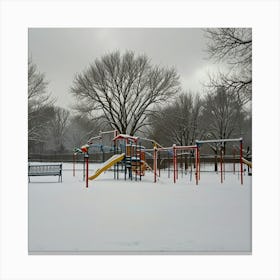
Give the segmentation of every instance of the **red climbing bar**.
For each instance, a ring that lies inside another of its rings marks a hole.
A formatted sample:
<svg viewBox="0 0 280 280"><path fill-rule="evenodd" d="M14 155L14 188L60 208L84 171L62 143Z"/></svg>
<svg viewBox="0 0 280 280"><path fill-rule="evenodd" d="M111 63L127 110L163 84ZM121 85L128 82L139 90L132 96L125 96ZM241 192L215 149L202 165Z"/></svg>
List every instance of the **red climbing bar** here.
<svg viewBox="0 0 280 280"><path fill-rule="evenodd" d="M243 186L243 158L242 160L243 156L243 141L241 138L240 143L240 173L241 183Z"/></svg>

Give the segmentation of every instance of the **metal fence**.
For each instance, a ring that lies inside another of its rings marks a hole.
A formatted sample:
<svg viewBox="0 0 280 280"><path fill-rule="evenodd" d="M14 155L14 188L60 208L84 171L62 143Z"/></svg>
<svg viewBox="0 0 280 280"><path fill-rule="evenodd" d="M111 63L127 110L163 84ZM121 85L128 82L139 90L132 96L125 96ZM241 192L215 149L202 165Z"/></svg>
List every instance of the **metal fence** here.
<svg viewBox="0 0 280 280"><path fill-rule="evenodd" d="M73 153L61 154L56 153L58 154L29 154L28 157L28 161L33 162L72 162L73 160ZM99 153L91 154L89 157L89 161L93 163L98 163L103 162L110 158L110 157L115 153L112 152L108 153ZM85 157L81 154L77 154L76 157L75 161L78 162L83 162Z"/></svg>

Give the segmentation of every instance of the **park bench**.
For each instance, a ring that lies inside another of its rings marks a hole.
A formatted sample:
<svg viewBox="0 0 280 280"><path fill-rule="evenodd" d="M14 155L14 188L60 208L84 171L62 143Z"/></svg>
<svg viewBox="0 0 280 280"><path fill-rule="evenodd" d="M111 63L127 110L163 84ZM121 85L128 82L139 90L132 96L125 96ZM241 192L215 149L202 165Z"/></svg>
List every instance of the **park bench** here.
<svg viewBox="0 0 280 280"><path fill-rule="evenodd" d="M29 164L28 167L28 173L29 183L30 181L30 177L33 176L59 176L58 181L62 182L62 164L51 164L33 165Z"/></svg>

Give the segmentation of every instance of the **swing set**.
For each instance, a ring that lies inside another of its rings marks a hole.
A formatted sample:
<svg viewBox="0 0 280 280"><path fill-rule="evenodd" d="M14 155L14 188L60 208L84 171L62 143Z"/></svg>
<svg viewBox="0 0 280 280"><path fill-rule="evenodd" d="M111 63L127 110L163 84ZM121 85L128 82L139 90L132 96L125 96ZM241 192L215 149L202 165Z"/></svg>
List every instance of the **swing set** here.
<svg viewBox="0 0 280 280"><path fill-rule="evenodd" d="M196 184L197 186L200 179L201 173L201 158L200 151L203 144L212 144L214 143L220 146L220 175L221 183L223 183L225 176L224 146L228 142L235 142L239 143L239 157L241 185L243 185L243 163L252 166L252 164L243 158L243 138L237 138L235 139L227 139L205 140L196 140L196 145L184 146L178 146L174 144L172 147L154 147L153 156L153 164L154 178L154 182L157 182L158 177L160 177L160 169L158 165L158 161L160 152L165 151L172 152L173 178L174 184L178 179L178 155L183 155L185 151L190 151L190 154L194 156L195 178ZM234 169L235 174L235 158L233 161ZM182 159L181 162L182 165Z"/></svg>

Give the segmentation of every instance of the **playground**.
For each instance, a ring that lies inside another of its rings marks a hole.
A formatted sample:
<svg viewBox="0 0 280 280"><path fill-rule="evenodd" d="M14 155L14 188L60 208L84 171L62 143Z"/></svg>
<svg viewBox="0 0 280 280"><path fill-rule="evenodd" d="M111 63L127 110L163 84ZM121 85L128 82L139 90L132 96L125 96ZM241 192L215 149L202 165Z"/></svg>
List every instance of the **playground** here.
<svg viewBox="0 0 280 280"><path fill-rule="evenodd" d="M119 179L119 172L124 173L124 179L137 180L141 180L147 170L153 171L154 177L153 182L156 183L160 177L161 168L165 170L168 165L168 179L172 170L174 184L178 180L179 168L180 164L181 175L189 173L191 178L194 172L196 186L200 180L201 168L201 154L202 146L208 144L211 148L215 150L215 155L205 155L214 161L215 167L215 171L218 172L218 162L219 160L221 184L224 180L226 171L237 173L240 178L241 185L243 185L244 170L244 165L247 165L248 175L252 175L251 169L252 169L251 155L247 152L247 159L243 155L243 138L227 139L195 140L195 145L181 146L174 144L170 147L164 147L154 140L146 138L123 134L119 134L117 130L102 132L97 136L90 138L84 146L74 148L73 159L73 176L75 176L75 166L77 154L83 154L83 179L86 183L86 189L89 185L89 180L94 180L104 172L112 167L114 171L114 179ZM102 161L102 165L97 168L92 176L89 175L89 152L92 147L98 147L103 152ZM111 147L95 142L101 141L106 134L113 134L113 138L108 141L112 144ZM234 143L232 146L232 156L225 157L226 144ZM107 149L114 154L105 161L104 153L104 149ZM149 144L148 145L152 144L153 148L147 148L141 144L141 140ZM232 163L233 169L226 169L226 163ZM150 158L150 162L148 162L148 155ZM164 153L163 157L159 156Z"/></svg>
<svg viewBox="0 0 280 280"><path fill-rule="evenodd" d="M149 139L114 133L111 147L102 145L102 151L108 150L107 160L104 153L100 163L89 161L100 147L101 134L92 138L83 146L74 148L73 161L61 164L47 163L29 163L33 166L29 188L29 253L180 253L251 253L251 173L245 171L245 166L252 168L252 164L243 157L242 139L210 140L211 145L215 142L220 149L219 157L216 163L218 168L216 172L213 171L214 162L204 161L200 151L206 141L196 141L196 145L163 147L155 141ZM231 160L227 160L223 153L225 142L238 144ZM139 140L152 144L152 148L143 147ZM63 166L59 173L54 173L54 166ZM49 175L59 175L59 180Z"/></svg>

